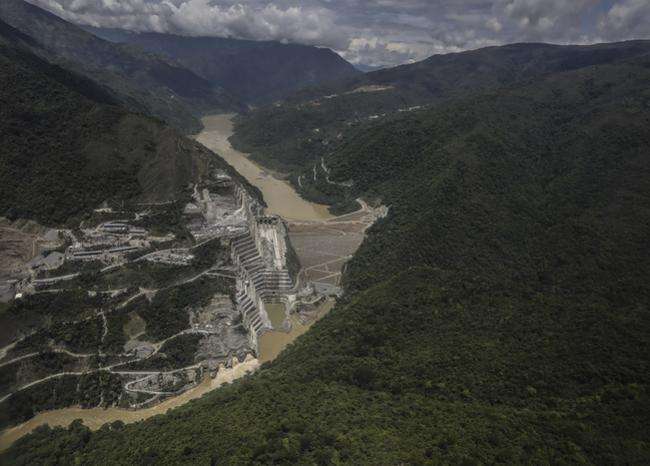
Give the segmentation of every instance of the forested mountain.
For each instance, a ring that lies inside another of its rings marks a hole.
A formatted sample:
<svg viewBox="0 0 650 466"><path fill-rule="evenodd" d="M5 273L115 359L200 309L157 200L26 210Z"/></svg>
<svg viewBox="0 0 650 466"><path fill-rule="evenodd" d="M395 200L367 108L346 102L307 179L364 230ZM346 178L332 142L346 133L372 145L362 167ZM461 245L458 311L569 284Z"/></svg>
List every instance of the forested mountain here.
<svg viewBox="0 0 650 466"><path fill-rule="evenodd" d="M33 53L86 76L110 89L120 102L133 111L156 116L185 132L197 131L201 127L197 116L203 111L232 111L240 108L240 104L216 85L188 70L161 57L134 48L105 41L54 15L22 0L3 0L0 4L0 19L32 38L33 42L29 44Z"/></svg>
<svg viewBox="0 0 650 466"><path fill-rule="evenodd" d="M364 245L346 269L347 292L335 309L273 362L247 378L165 415L127 427L118 422L93 433L77 424L68 430L43 428L16 443L2 458L7 464L237 464L641 464L650 463L650 319L649 258L647 245L650 229L650 53L627 54L620 51L607 60L555 68L516 82L449 98L428 109L398 114L370 125L351 126L329 150L311 188L334 198L360 196L389 206L389 215L370 229ZM327 184L342 193L328 192Z"/></svg>
<svg viewBox="0 0 650 466"><path fill-rule="evenodd" d="M373 72L326 86L304 90L288 98L283 104L259 108L241 118L234 141L242 150L253 153L253 157L265 164L286 171L295 171L306 168L310 169L314 163L327 154L349 127L373 123L384 117L437 104L451 98L528 82L544 75L605 64L628 57L639 56L650 52L650 41L630 41L618 43L583 46L563 46L544 44L514 44L501 47L490 47L467 52L433 56L421 62Z"/></svg>
<svg viewBox="0 0 650 466"><path fill-rule="evenodd" d="M287 44L271 41L256 41L208 37L190 37L157 33L136 33L123 30L86 27L86 30L108 40L135 45L144 50L165 55L205 79L218 85L242 101L257 105L283 98L304 87L317 85L325 82L354 77L360 74L353 66L330 49L294 44Z"/></svg>
<svg viewBox="0 0 650 466"><path fill-rule="evenodd" d="M133 199L152 202L174 199L206 170L208 150L187 139L158 120L129 112L121 106L111 92L85 77L50 63L33 54L24 46L33 40L0 20L0 133L2 137L0 148L0 215L12 218L31 218L48 225L61 224L76 217L110 199Z"/></svg>

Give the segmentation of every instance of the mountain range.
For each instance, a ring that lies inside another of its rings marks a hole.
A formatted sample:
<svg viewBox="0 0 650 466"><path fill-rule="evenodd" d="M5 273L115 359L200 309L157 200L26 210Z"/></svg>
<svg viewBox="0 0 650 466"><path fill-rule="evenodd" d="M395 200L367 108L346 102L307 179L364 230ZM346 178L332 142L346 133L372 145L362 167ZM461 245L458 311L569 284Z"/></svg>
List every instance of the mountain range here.
<svg viewBox="0 0 650 466"><path fill-rule="evenodd" d="M128 111L111 90L76 72L47 61L31 52L36 41L0 20L0 132L2 139L0 150L0 214L11 219L27 218L36 220L46 225L74 224L87 213L106 201L131 200L142 202L163 202L177 199L191 183L201 178L206 172L210 163L220 163L218 159L205 148L157 119Z"/></svg>
<svg viewBox="0 0 650 466"><path fill-rule="evenodd" d="M300 91L280 105L268 105L249 113L240 121L234 141L242 150L253 153L262 163L284 171L295 171L299 168L308 168L331 148L348 127L372 123L384 116L435 105L450 98L480 93L487 90L526 83L543 76L587 67L603 65L618 60L640 56L648 53L648 41L629 41L627 42L586 46L565 46L523 43L444 55L437 55L418 63L372 72L325 86L311 88Z"/></svg>
<svg viewBox="0 0 650 466"><path fill-rule="evenodd" d="M203 37L193 37L156 33L139 33L116 29L107 29L86 27L87 30L98 36L114 42L133 45L146 51L162 55L174 61L205 79L218 84L230 94L237 97L241 101L251 105L258 105L275 101L289 96L299 89L337 80L354 77L360 74L354 67L330 49L268 41L251 41L225 38Z"/></svg>
<svg viewBox="0 0 650 466"><path fill-rule="evenodd" d="M282 100L240 114L232 141L264 165L285 171L304 197L329 203L340 213L355 210L355 199L388 207L388 215L369 228L361 248L345 267L344 292L333 310L273 361L249 376L163 415L127 426L118 421L93 432L77 422L66 429L42 427L19 441L0 458L7 464L643 464L650 462L650 287L650 254L650 40L586 46L517 44L433 57L419 63L348 77L330 84L302 89ZM166 195L181 188L199 170L202 150L156 120L126 112L105 87L32 54L33 37L2 24L2 133L10 143L2 153L3 208L49 220L41 205L56 206L52 199L72 199L74 208L54 210L63 219L111 194L115 179L133 196ZM142 35L149 42L177 65L176 37ZM31 201L20 177L51 191L62 181L69 191ZM210 80L192 56L184 65L202 79ZM103 189L91 195L88 178ZM183 153L161 149L180 143ZM163 186L146 186L153 175Z"/></svg>
<svg viewBox="0 0 650 466"><path fill-rule="evenodd" d="M308 46L284 44L277 42L258 42L230 39L194 38L160 34L138 34L117 30L90 29L91 33L23 0L6 0L0 3L0 19L33 39L29 46L32 52L85 76L108 88L121 103L133 111L158 117L185 133L196 133L201 127L199 117L206 113L243 111L247 105L270 101L288 94L304 86L318 84L328 80L359 74L354 67L330 50Z"/></svg>

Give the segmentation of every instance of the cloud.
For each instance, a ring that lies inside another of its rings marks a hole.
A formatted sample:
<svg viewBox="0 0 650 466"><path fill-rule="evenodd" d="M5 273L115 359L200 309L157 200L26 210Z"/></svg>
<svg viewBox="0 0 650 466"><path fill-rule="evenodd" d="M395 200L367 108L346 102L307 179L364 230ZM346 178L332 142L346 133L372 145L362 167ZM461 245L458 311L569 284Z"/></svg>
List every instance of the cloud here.
<svg viewBox="0 0 650 466"><path fill-rule="evenodd" d="M557 43L589 43L637 38L650 38L650 1L646 0L28 0L74 22L98 26L193 35L217 36L261 40L275 40L330 47L352 62L376 65L394 65L423 59L433 54L453 52L486 46L525 41L537 41Z"/></svg>
<svg viewBox="0 0 650 466"><path fill-rule="evenodd" d="M594 33L595 28L597 5L603 1L597 0L499 0L493 5L492 12L496 20L504 27L496 32L513 41L538 41L558 43L575 43L590 42L589 36L595 41Z"/></svg>
<svg viewBox="0 0 650 466"><path fill-rule="evenodd" d="M286 41L337 48L344 48L348 45L345 34L341 34L334 20L336 15L325 8L314 7L288 6L283 8L273 3L255 5L248 3L218 3L208 0L30 0L35 4L51 11L67 20L77 23L100 27L116 27L139 31L169 32L182 34L230 37L246 39Z"/></svg>
<svg viewBox="0 0 650 466"><path fill-rule="evenodd" d="M403 42L386 40L375 36L373 37L356 37L352 38L348 48L339 52L344 58L353 63L362 63L368 65L381 66L387 63L407 63L424 59L431 55L432 50L431 44L423 43Z"/></svg>
<svg viewBox="0 0 650 466"><path fill-rule="evenodd" d="M650 3L646 0L626 0L614 3L607 13L601 20L599 26L601 33L611 37L626 38L632 35L640 37L649 36L650 26Z"/></svg>

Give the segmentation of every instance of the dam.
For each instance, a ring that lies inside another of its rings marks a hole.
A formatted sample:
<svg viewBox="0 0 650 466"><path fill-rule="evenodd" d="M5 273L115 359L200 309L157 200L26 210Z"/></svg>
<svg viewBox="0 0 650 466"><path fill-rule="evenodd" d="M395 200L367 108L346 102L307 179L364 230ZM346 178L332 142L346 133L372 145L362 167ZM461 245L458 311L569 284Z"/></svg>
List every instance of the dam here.
<svg viewBox="0 0 650 466"><path fill-rule="evenodd" d="M197 353L193 365L175 370L175 375L194 374L175 396L156 385L155 374L139 381L137 373L120 367L135 361L130 358L123 363L100 368L120 377L125 384L120 403L84 409L77 406L40 412L29 420L0 433L0 451L45 422L53 426L67 426L73 419L80 419L93 430L111 421L136 422L167 411L257 369L261 363L272 361L287 346L332 308L335 301L329 295L339 293L341 268L361 244L367 228L385 213L384 209L371 207L360 201L361 209L356 213L335 217L328 213L326 207L306 201L285 181L271 176L229 145L228 138L232 130L230 114L205 118L206 130L195 138L225 159L261 191L267 204L266 208L238 182L222 169L213 170L209 178L194 186L192 199L183 209L183 222L196 243L191 248L178 246L145 254L134 261L186 262L204 245L215 241L228 251L229 259L224 263L214 264L199 274L209 280L225 277L233 282L230 296L221 295L205 308L187 310L191 314L190 327L169 338L203 334L209 346ZM145 351L144 360L156 358L164 344L141 341L133 341L134 352ZM125 307L139 295L142 299L154 290L142 290L122 303ZM137 395L153 394L151 398L127 403L129 393ZM127 266L127 259L111 269ZM246 329L238 337L236 327ZM223 320L224 313L235 312Z"/></svg>

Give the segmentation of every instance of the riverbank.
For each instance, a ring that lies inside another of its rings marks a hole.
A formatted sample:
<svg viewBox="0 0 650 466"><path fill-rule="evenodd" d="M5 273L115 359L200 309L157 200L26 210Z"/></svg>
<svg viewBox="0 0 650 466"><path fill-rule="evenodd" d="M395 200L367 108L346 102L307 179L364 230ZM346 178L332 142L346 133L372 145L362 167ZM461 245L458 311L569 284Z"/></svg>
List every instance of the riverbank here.
<svg viewBox="0 0 650 466"><path fill-rule="evenodd" d="M235 365L231 368L220 368L214 380L208 377L196 387L182 394L172 398L152 407L138 410L129 410L117 408L93 408L89 409L77 408L65 408L43 412L26 422L15 427L3 431L0 435L0 451L3 451L11 446L15 441L31 432L39 426L47 423L52 427L58 426L67 427L75 420L79 419L92 430L97 430L104 424L116 421L121 421L128 424L141 421L154 416L164 414L169 410L185 404L194 399L199 398L209 392L225 384L230 383L257 369L261 362L250 355L245 361Z"/></svg>
<svg viewBox="0 0 650 466"><path fill-rule="evenodd" d="M288 332L275 330L266 332L259 337L259 362L262 363L273 361L284 349L298 337L307 332L312 325L326 315L333 307L335 303L334 299L329 299L322 303L312 317L306 322L301 322L300 318L294 314L290 318L291 327Z"/></svg>
<svg viewBox="0 0 650 466"><path fill-rule="evenodd" d="M209 115L202 119L204 130L194 137L197 141L217 153L232 166L253 185L259 188L263 193L267 206L266 213L278 215L289 221L325 221L334 217L328 210L328 206L309 202L301 197L288 182L275 177L267 170L249 159L247 155L234 149L230 144L228 140L233 133L232 114Z"/></svg>

